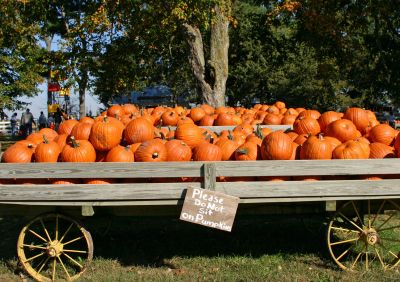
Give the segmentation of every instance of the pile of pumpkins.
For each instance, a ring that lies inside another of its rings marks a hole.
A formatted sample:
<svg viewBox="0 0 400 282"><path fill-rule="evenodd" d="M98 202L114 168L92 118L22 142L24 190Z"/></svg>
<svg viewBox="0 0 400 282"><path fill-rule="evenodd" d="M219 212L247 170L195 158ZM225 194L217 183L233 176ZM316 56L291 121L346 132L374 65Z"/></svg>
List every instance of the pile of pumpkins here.
<svg viewBox="0 0 400 282"><path fill-rule="evenodd" d="M214 108L206 104L189 110L179 106L173 108L160 106L155 108L139 109L133 104L114 105L96 118L85 117L80 120L69 119L61 123L57 132L47 127L31 134L24 140L18 141L3 153L2 162L13 163L46 162L138 162L193 161L223 161L232 160L245 161L268 160L327 159L356 159L400 157L400 132L387 124L380 124L373 112L357 107L348 108L344 113L329 111L322 113L316 110L300 108L287 108L284 102L279 101L271 105L256 105L250 109L239 107L224 107ZM293 129L289 131L276 131L258 126L265 124L283 124L292 125ZM232 131L223 131L219 134L199 126L228 125L235 126Z"/></svg>

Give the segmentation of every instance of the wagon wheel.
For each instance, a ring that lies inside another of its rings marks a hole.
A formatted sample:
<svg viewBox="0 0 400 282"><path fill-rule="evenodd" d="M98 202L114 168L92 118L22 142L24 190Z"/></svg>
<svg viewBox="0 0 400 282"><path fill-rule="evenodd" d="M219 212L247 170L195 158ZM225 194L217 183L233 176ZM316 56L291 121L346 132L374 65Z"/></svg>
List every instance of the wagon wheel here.
<svg viewBox="0 0 400 282"><path fill-rule="evenodd" d="M331 220L328 227L327 238L328 248L333 259L342 269L360 271L379 268L386 270L396 268L400 263L400 207L394 202L390 200L372 201L369 200L363 203L351 201L342 206Z"/></svg>
<svg viewBox="0 0 400 282"><path fill-rule="evenodd" d="M92 260L93 254L93 242L90 233L78 222L66 216L58 214L46 214L37 217L30 222L21 230L17 244L17 252L19 260L26 272L38 281L68 280L69 281L77 279L84 271L88 263Z"/></svg>

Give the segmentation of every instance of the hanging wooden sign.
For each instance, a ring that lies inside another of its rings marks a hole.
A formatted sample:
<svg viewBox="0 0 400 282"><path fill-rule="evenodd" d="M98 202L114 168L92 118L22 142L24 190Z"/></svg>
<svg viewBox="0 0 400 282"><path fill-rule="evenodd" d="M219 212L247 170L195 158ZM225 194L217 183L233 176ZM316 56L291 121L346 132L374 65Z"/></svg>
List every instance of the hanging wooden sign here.
<svg viewBox="0 0 400 282"><path fill-rule="evenodd" d="M219 229L225 231L231 232L240 198L218 192L199 188L188 188L180 216L180 220L202 225L207 227Z"/></svg>

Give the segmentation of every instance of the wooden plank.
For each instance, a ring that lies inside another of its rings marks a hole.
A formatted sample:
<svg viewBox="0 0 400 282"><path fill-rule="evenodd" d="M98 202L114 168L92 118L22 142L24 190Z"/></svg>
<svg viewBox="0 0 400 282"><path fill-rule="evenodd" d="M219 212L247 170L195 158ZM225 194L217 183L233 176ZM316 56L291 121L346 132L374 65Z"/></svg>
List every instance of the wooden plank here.
<svg viewBox="0 0 400 282"><path fill-rule="evenodd" d="M22 164L0 163L0 178L4 179L17 178L99 178L140 178L163 177L201 177L202 162L176 162L148 163L106 163L102 162L100 163L34 163Z"/></svg>
<svg viewBox="0 0 400 282"><path fill-rule="evenodd" d="M101 176L103 178L138 178L171 177L198 177L203 176L202 171L202 167L206 162L163 162L161 163L57 163L51 164L47 163L13 164L0 163L0 178L4 179L17 178L94 178ZM215 162L216 172L216 176L230 176L234 177L249 176L293 176L336 175L340 176L353 175L400 174L400 158L394 159L374 159L352 160L307 160L285 161L233 161Z"/></svg>
<svg viewBox="0 0 400 282"><path fill-rule="evenodd" d="M354 196L367 198L375 195L384 196L398 196L400 199L400 179L387 179L378 181L364 180L348 180L326 181L309 181L257 182L221 182L217 183L216 191L224 192L230 195L242 198L292 198L299 197L309 198L319 197L322 201L326 198L338 196Z"/></svg>
<svg viewBox="0 0 400 282"><path fill-rule="evenodd" d="M102 184L96 185L92 184L72 185L53 185L49 184L43 185L0 185L0 202L17 202L21 201L32 202L37 201L41 202L56 201L71 201L82 202L86 201L91 202L117 200L123 201L126 200L161 200L182 199L184 190L190 187L195 188L201 188L201 183L145 183L141 184Z"/></svg>
<svg viewBox="0 0 400 282"><path fill-rule="evenodd" d="M188 187L197 188L201 188L201 183L146 183L144 184L124 184L102 185L0 185L0 202L27 202L27 204L34 202L93 202L151 200L177 200L182 199L185 191ZM300 198L306 199L333 200L333 197L356 197L360 199L367 199L373 196L392 196L400 198L400 180L395 180L390 179L377 181L359 180L323 181L297 181L275 182L220 182L216 183L216 191L221 192L244 199L270 198L275 199L279 198L283 199Z"/></svg>
<svg viewBox="0 0 400 282"><path fill-rule="evenodd" d="M393 174L398 174L400 179L400 158L394 158L392 159L375 159L341 160L307 160L285 161L244 161L239 163L234 161L216 162L217 176L298 176L316 176L320 175L333 176L360 175Z"/></svg>
<svg viewBox="0 0 400 282"><path fill-rule="evenodd" d="M34 201L36 202L28 201L20 201L0 202L0 214L3 215L1 207L9 205L37 207L47 206L58 207L80 207L83 205L90 205L94 207L104 207L123 206L127 207L142 206L181 206L184 200L180 199L178 200L149 200L127 201L96 201L92 202L75 200L76 201ZM394 199L392 200L400 199L399 195L362 196L341 196L319 197L297 197L267 198L250 198L240 199L240 204L283 204L315 202L336 201L363 200Z"/></svg>
<svg viewBox="0 0 400 282"><path fill-rule="evenodd" d="M236 126L201 126L199 127L204 128L210 130L214 132L219 133L224 130L229 130L229 131L233 130ZM261 128L269 128L273 131L282 130L284 131L289 130L293 128L291 125L260 125ZM177 128L175 127L164 127L167 128L171 128L169 129L174 130ZM258 128L256 127L258 126L254 125L254 129Z"/></svg>
<svg viewBox="0 0 400 282"><path fill-rule="evenodd" d="M204 171L204 188L206 189L215 191L216 183L216 167L215 163L205 163L203 167Z"/></svg>

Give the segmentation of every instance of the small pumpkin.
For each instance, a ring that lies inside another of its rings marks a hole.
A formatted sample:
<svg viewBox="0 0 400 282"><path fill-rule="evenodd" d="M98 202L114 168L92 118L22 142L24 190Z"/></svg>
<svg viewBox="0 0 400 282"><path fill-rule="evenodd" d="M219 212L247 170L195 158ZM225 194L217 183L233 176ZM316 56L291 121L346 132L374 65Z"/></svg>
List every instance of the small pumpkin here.
<svg viewBox="0 0 400 282"><path fill-rule="evenodd" d="M32 149L31 149L26 146L19 144L13 144L5 150L2 156L2 162L9 163L30 163L32 159L33 153Z"/></svg>

